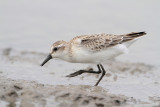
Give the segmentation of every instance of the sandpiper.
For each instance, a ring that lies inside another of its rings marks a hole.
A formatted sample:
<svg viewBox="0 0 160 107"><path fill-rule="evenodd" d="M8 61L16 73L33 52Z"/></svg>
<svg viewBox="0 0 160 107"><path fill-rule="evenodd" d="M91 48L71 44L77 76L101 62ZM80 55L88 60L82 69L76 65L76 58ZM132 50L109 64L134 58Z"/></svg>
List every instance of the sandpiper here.
<svg viewBox="0 0 160 107"><path fill-rule="evenodd" d="M69 42L63 41L58 41L54 43L51 47L51 51L50 53L41 65L42 66L51 59L53 58L57 58L73 63L92 63L97 64L98 70L99 71L87 70L89 71L84 70L80 70L69 75L66 77L73 77L79 75L83 73L93 73L97 74L102 73L101 77L99 79L96 83L95 86L97 86L102 79L106 72L102 64L114 58L119 55L127 52L128 51L128 47L136 40L140 37L146 34L145 32L132 32L132 33L120 35L105 34L101 34L87 35L78 36L74 38L70 41Z"/></svg>

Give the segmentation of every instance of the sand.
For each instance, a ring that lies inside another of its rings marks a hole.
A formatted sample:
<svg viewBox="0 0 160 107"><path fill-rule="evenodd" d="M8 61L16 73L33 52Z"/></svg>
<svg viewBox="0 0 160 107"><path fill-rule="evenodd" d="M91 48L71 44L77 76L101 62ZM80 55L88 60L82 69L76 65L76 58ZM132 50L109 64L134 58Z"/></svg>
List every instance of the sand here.
<svg viewBox="0 0 160 107"><path fill-rule="evenodd" d="M57 66L57 71L61 62L52 64L51 61L47 66L43 68L39 66L39 59L45 58L46 54L42 53L33 52L27 51L18 51L10 48L2 49L1 56L1 60L6 63L1 62L0 77L0 106L15 107L19 106L24 107L77 107L101 107L120 106L124 107L137 106L157 106L160 104L160 100L157 89L159 86L159 81L155 78L154 82L150 80L154 79L150 77L153 76L155 71L155 66L147 65L143 63L136 63L122 62L114 60L104 66L109 66L106 74L101 83L97 87L93 86L98 79L100 75L90 74L85 74L72 78L66 78L65 75L74 72L72 65L70 69L72 72L68 72L69 68L65 71L65 66L63 66L63 71L60 72L52 70ZM84 69L92 68L92 65L87 65ZM145 87L152 87L150 90ZM147 84L153 82L150 86ZM61 76L64 72L64 76Z"/></svg>
<svg viewBox="0 0 160 107"><path fill-rule="evenodd" d="M52 106L67 107L86 107L84 106L91 107L102 107L114 105L114 106L125 105L128 98L122 95L118 95L110 94L105 90L101 87L97 87L84 85L76 85L78 86L72 85L67 85L69 86L61 85L55 85L57 86L51 85L38 84L35 82L30 82L22 80L16 81L18 80L5 79L7 78L1 77L0 82L0 99L7 102L8 107L14 107L17 105L23 107L33 107L38 104L38 107L48 107Z"/></svg>

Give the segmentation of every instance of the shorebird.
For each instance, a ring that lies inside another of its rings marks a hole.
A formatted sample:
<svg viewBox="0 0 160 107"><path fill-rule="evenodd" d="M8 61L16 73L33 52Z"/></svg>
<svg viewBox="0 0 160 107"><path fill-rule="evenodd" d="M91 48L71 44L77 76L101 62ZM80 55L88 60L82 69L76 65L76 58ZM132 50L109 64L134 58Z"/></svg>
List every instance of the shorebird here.
<svg viewBox="0 0 160 107"><path fill-rule="evenodd" d="M102 79L106 72L102 64L114 58L119 55L127 52L130 45L140 37L146 34L145 32L132 32L132 33L120 35L105 34L101 34L87 35L78 36L74 38L68 42L64 41L58 41L54 43L51 47L51 52L43 62L41 65L42 66L51 59L53 58L57 58L73 63L92 63L97 64L98 70L99 71L87 70L80 70L69 75L66 77L72 77L77 76L83 73L93 73L98 74L102 73L101 77L99 79L96 83L95 86L97 86Z"/></svg>

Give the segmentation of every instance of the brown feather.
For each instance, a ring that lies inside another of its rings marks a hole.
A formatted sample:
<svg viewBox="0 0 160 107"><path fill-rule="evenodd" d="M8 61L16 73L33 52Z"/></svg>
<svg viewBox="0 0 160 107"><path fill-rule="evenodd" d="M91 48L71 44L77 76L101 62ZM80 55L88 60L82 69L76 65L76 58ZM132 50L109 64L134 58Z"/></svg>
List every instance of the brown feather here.
<svg viewBox="0 0 160 107"><path fill-rule="evenodd" d="M81 41L80 45L87 48L88 49L92 50L93 51L99 51L107 48L110 47L126 42L134 39L138 37L142 36L146 34L145 32L135 32L131 33L122 35L118 35L106 34L100 34L90 35L86 35L78 36L72 39L71 41L78 40L76 39L81 39Z"/></svg>

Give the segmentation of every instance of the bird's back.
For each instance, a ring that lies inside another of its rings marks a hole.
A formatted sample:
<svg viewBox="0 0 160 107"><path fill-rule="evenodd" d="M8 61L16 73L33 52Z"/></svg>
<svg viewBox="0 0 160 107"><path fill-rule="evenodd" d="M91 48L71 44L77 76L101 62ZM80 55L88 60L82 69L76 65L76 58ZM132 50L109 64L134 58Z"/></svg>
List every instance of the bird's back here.
<svg viewBox="0 0 160 107"><path fill-rule="evenodd" d="M146 34L145 32L132 32L132 33L121 35L106 34L102 34L86 35L78 36L72 39L72 41L77 41L74 43L77 43L83 47L93 51L98 51L106 49L110 47L117 46L115 45L126 43L124 42L128 42L136 39L137 38Z"/></svg>

